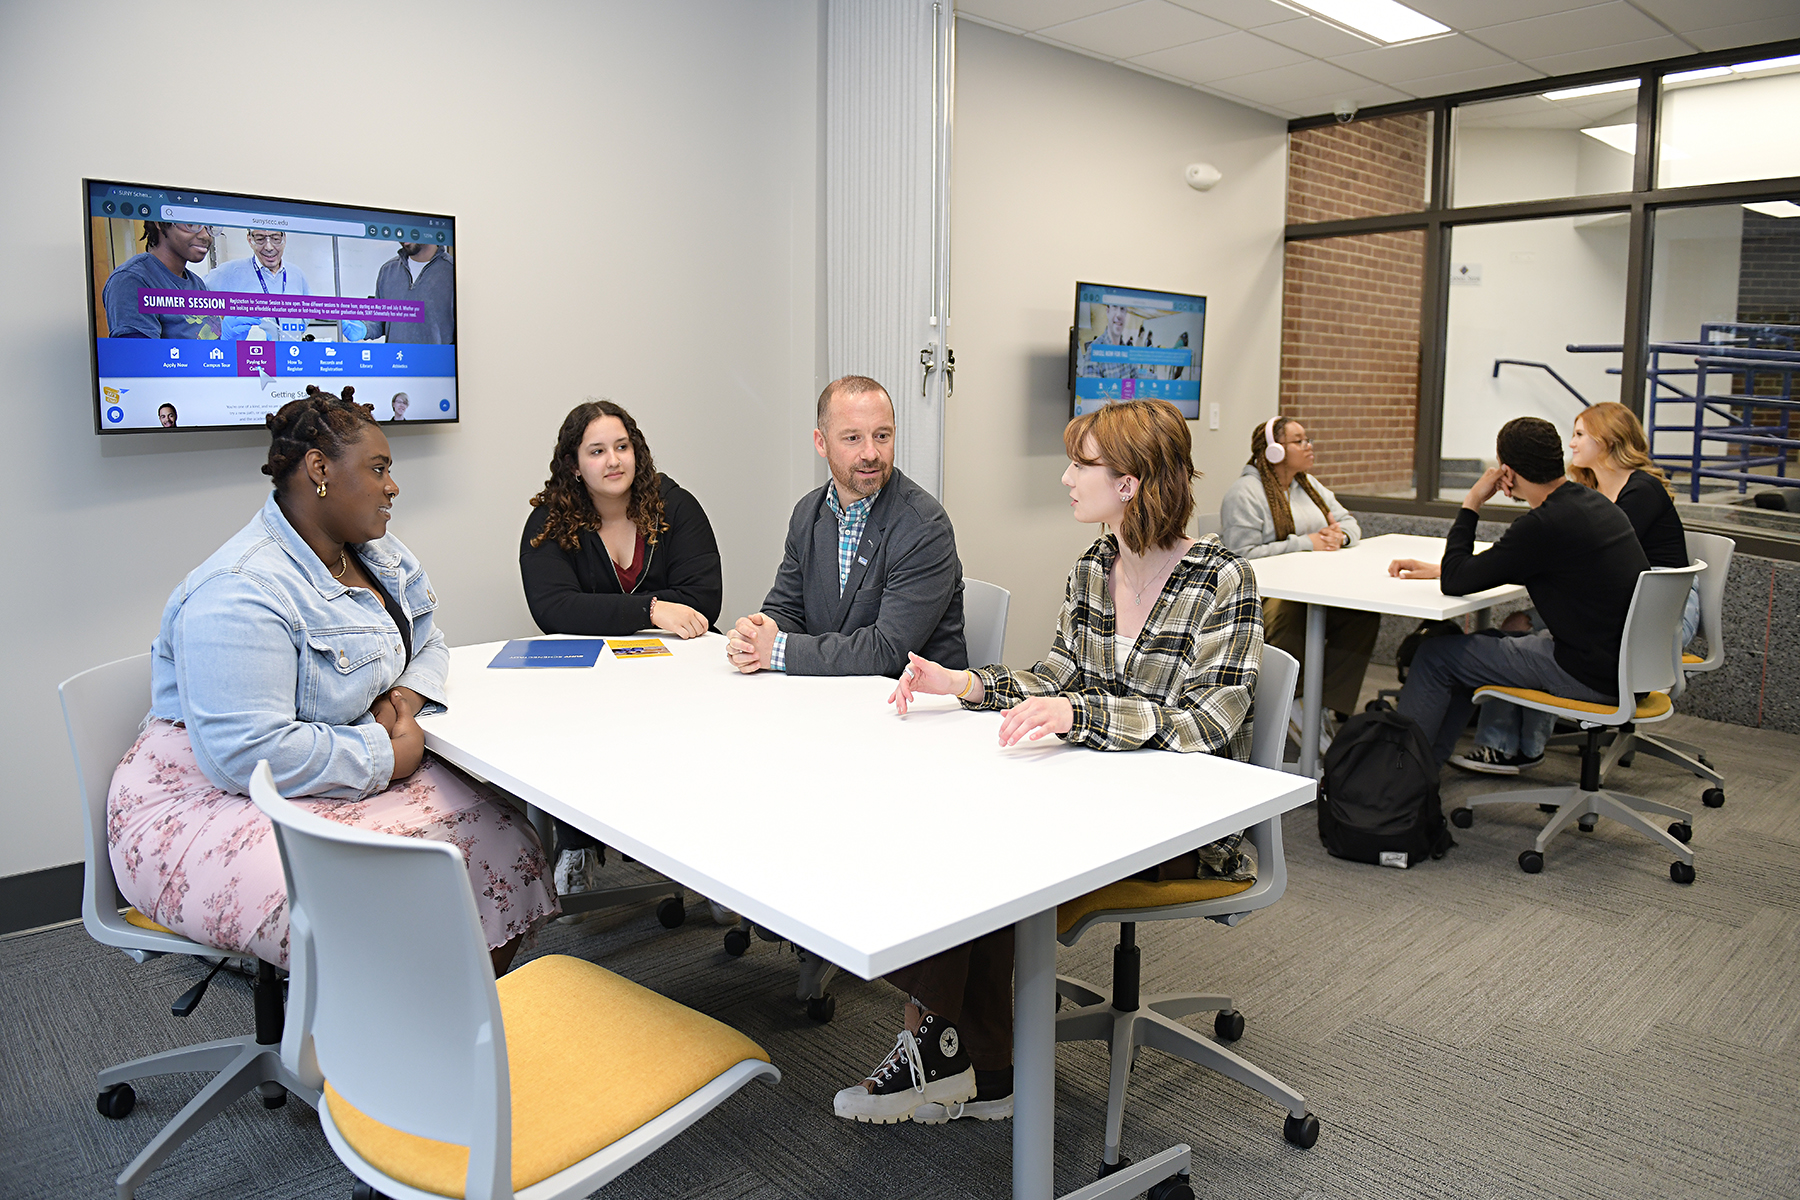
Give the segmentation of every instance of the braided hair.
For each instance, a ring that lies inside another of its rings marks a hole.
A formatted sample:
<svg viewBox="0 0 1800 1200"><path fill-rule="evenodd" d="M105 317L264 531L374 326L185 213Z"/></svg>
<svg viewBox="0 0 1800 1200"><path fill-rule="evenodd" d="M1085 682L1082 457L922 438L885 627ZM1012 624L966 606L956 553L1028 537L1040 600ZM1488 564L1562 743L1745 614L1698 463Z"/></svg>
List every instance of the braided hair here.
<svg viewBox="0 0 1800 1200"><path fill-rule="evenodd" d="M338 460L349 446L362 440L364 425L374 429L373 406L353 402L354 387L345 385L341 396L323 391L315 385L307 385L303 397L289 402L265 417L272 439L267 461L260 470L272 478L278 491L282 490L292 473L299 468L309 450L318 449L327 459Z"/></svg>
<svg viewBox="0 0 1800 1200"><path fill-rule="evenodd" d="M661 477L655 468L650 448L635 421L624 408L608 400L590 399L570 410L560 428L550 465L550 475L541 491L530 499L531 506L547 508L545 526L530 543L534 549L549 539L571 554L578 549L581 530L600 531L601 519L578 469L580 445L590 424L608 415L620 419L633 448L635 471L626 513L648 545L655 545L661 532L667 529L660 486Z"/></svg>
<svg viewBox="0 0 1800 1200"><path fill-rule="evenodd" d="M1295 532L1296 528L1286 488L1281 485L1274 465L1267 460L1267 424L1259 424L1252 431L1250 464L1257 468L1263 484L1266 499L1273 519L1276 541L1284 540ZM1330 518L1329 507L1306 472L1298 472L1294 477L1329 524ZM1279 417L1274 420L1274 436L1279 442L1286 427L1294 423L1291 418Z"/></svg>

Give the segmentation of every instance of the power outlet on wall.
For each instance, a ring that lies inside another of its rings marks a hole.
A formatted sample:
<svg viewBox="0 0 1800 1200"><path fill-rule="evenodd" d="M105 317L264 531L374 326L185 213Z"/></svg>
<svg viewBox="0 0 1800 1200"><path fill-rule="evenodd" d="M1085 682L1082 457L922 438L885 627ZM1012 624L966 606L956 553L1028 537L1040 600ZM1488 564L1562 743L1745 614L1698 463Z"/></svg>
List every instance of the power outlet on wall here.
<svg viewBox="0 0 1800 1200"><path fill-rule="evenodd" d="M1220 427L1220 405L1216 402L1209 404L1208 425L1208 429L1217 431Z"/></svg>

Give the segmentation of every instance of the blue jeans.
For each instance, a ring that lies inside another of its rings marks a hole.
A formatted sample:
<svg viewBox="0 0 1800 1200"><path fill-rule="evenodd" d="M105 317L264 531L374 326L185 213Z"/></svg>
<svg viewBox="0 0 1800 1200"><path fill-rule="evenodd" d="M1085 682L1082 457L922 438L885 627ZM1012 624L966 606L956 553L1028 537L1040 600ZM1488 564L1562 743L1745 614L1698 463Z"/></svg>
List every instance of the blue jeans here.
<svg viewBox="0 0 1800 1200"><path fill-rule="evenodd" d="M1533 759L1541 756L1553 731L1556 718L1550 714L1522 707L1500 699L1491 699L1482 703L1474 741L1475 746L1489 747L1505 755ZM1686 647L1697 633L1699 624L1699 594L1697 577L1685 604L1680 633L1680 646ZM1534 631L1542 629L1543 625L1536 609L1532 608L1526 611Z"/></svg>

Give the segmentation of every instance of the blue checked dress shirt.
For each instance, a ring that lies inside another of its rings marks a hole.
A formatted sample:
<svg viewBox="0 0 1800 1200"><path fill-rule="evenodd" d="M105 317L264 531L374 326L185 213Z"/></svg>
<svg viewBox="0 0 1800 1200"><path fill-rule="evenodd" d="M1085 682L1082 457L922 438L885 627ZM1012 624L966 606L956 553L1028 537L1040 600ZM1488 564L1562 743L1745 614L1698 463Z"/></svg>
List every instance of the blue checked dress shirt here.
<svg viewBox="0 0 1800 1200"><path fill-rule="evenodd" d="M840 598L862 537L873 504L880 491L851 504L846 508L840 502L834 480L825 488L827 505L839 523L840 531L838 550L840 590ZM771 669L785 672L786 632L777 632L771 656Z"/></svg>

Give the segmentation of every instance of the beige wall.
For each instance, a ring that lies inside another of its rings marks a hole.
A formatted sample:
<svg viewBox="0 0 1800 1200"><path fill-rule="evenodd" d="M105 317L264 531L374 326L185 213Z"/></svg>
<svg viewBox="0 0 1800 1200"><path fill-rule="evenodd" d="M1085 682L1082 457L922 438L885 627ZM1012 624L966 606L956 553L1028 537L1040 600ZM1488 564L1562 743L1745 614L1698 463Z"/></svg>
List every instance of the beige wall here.
<svg viewBox="0 0 1800 1200"><path fill-rule="evenodd" d="M562 414L587 393L607 394L634 410L663 468L702 499L723 542L727 616L756 606L772 578L792 501L815 482L809 435L815 382L818 11L816 1L672 3L446 4L398 8L326 3L228 17L271 26L253 50L217 51L226 10L206 5L8 4L0 8L0 143L11 284L0 295L7 466L0 474L0 559L10 565L3 624L10 636L0 714L6 772L0 791L0 876L81 859L72 771L54 685L81 669L148 648L169 589L251 516L263 498L266 437L253 432L99 439L92 431L79 182L83 176L450 213L458 217L462 425L394 435L400 496L393 531L420 553L443 599L442 624L456 643L533 633L518 583L516 543Z"/></svg>
<svg viewBox="0 0 1800 1200"><path fill-rule="evenodd" d="M1048 647L1070 564L1098 531L1073 522L1059 478L1066 464L1061 436L1068 419L1067 342L1076 280L1203 294L1209 297L1200 421L1191 423L1197 465L1207 476L1195 486L1201 511L1212 511L1247 456L1250 428L1274 414L1278 380L1286 123L1183 87L967 22L958 25L953 202L952 344L957 354L957 387L946 418L946 505L955 523L965 573L1012 591L1006 655L1010 664L1029 664ZM1187 188L1182 169L1195 160L1214 163L1224 180L1209 194ZM1220 404L1221 429L1207 429L1206 408Z"/></svg>

